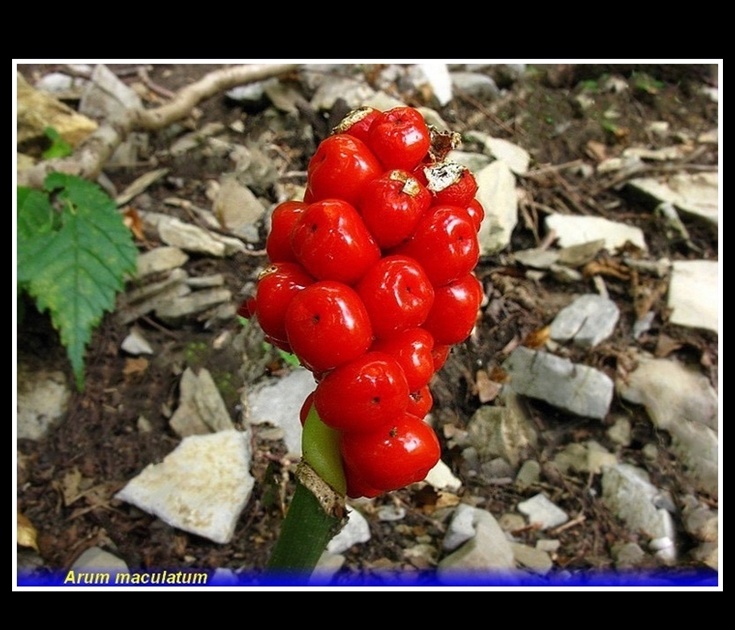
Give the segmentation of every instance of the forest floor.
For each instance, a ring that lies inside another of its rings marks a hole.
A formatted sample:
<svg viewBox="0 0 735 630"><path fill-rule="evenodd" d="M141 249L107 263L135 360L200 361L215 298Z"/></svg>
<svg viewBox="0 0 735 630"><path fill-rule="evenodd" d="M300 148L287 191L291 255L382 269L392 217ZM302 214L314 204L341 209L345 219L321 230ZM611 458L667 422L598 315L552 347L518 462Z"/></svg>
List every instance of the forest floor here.
<svg viewBox="0 0 735 630"><path fill-rule="evenodd" d="M473 342L459 347L432 385L444 460L464 484L459 494L499 517L539 490L489 483L468 473L462 453L447 444L448 423L462 429L480 404L474 379L478 364L490 371L507 347L543 328L571 294L595 292L588 279L575 284L529 279L512 260L511 252L540 245L544 207L605 217L642 228L652 260L719 259L718 233L694 220L684 219L695 250L682 240L668 238L659 218L650 208L615 185L614 176L596 173L586 177L553 166L577 162L594 164L601 156L614 157L631 145L654 149L671 143L671 137L695 136L718 127L718 105L700 89L717 83L708 67L636 66L529 67L523 77L500 85L503 95L487 103L462 93L437 110L454 131L477 130L524 147L532 156L532 174L518 179L527 203L507 251L479 262L478 275L495 286L493 313L503 316L480 318ZM142 372L134 370L119 345L130 330L109 314L94 333L87 357L85 389L72 395L67 416L42 441L19 440L17 495L20 509L37 530L39 551L45 567L67 569L84 550L95 545L112 550L131 567L260 569L264 567L283 518L283 498L292 487L293 462L282 459L286 452L256 433L252 472L256 480L252 497L242 513L232 543L222 545L170 527L157 518L111 498L114 493L149 464L160 461L180 443L167 422L175 404L182 365L196 363L236 375L223 398L236 419L240 392L250 384L238 381L238 356L212 352L212 342L227 330L235 334L241 325L236 319L209 330L194 321L173 328L146 317L137 322L156 351ZM554 565L571 570L614 568L613 543L639 538L592 499L588 485L599 486L599 480L571 474L555 481L554 502L570 514L586 514L583 524L559 532L560 548ZM447 525L432 514L438 496L429 487L415 486L375 499L372 514L383 504L403 505L407 514L399 525L370 518L371 540L347 550L344 576L385 566L415 569L402 551L421 534L439 542ZM171 136L164 131L150 136L150 163L105 172L119 191L155 165L171 169L167 178L147 190L154 204L172 194L207 208L206 183L232 167L227 158L194 151L181 160L168 153ZM718 387L718 340L715 334L668 323L664 296L650 306L657 314L652 328L636 342L639 348L697 366ZM656 431L642 409L633 412L633 439L618 458L647 467L654 483L678 497L689 488L667 447L667 437ZM538 460L544 463L569 442L592 439L607 445L609 423L574 417L535 400L524 401L539 429ZM606 276L610 296L618 303L622 320L613 337L594 351L576 351L574 358L616 375L631 345L631 329L635 317L630 280ZM17 332L18 356L25 364L60 368L71 376L63 348L47 317L29 306ZM323 112L305 111L285 121L271 142L291 160L290 172L303 172L317 142L333 124ZM244 134L256 139L269 130L273 109L248 110L220 95L199 104L198 128L209 122L244 122ZM242 254L224 258L192 256L186 265L191 275L221 274L236 297L263 259ZM204 65L152 65L150 80L172 92L198 79L215 67ZM70 473L80 473L88 490L71 504L65 504L63 483ZM695 164L717 166L717 144L699 151ZM644 460L643 449L651 441L660 448L656 465ZM594 101L583 113L574 106L574 97L585 91ZM619 77L628 87L620 91L601 89L607 77ZM18 68L32 82L50 67L22 66ZM653 120L670 124L667 140L651 132ZM432 105L415 93L402 95L410 105ZM346 73L362 72L368 84L376 68L345 68ZM140 415L150 421L151 432L135 430ZM698 566L684 555L680 566ZM517 533L532 542L534 531ZM274 365L271 375L289 367Z"/></svg>

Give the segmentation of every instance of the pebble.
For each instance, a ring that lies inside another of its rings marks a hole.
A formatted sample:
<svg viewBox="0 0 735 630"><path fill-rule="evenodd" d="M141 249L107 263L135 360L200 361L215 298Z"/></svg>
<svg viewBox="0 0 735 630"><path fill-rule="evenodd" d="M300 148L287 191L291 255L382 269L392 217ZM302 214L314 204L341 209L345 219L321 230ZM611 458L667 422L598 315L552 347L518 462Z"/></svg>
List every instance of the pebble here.
<svg viewBox="0 0 735 630"><path fill-rule="evenodd" d="M542 492L527 500L519 503L517 507L519 511L528 517L529 524L537 526L542 530L556 527L565 523L569 518L566 513L547 498Z"/></svg>
<svg viewBox="0 0 735 630"><path fill-rule="evenodd" d="M563 342L570 341L582 347L592 348L611 336L614 331L620 315L619 309L613 300L594 294L587 294L578 297L568 306L560 311L550 325L550 338L556 341Z"/></svg>
<svg viewBox="0 0 735 630"><path fill-rule="evenodd" d="M478 185L477 198L485 208L493 210L486 212L478 234L481 252L483 256L496 254L506 248L510 242L511 235L518 221L518 200L516 190L516 180L511 170L504 161L497 160L475 174Z"/></svg>
<svg viewBox="0 0 735 630"><path fill-rule="evenodd" d="M674 324L690 327L707 329L719 333L719 314L722 307L722 291L719 285L719 265L718 261L700 260L674 261L668 295L668 305L671 310L669 321Z"/></svg>
<svg viewBox="0 0 735 630"><path fill-rule="evenodd" d="M585 365L575 364L568 360L542 351L535 351L519 345L502 365L510 377L510 386L516 393L545 401L560 408L583 417L602 419L607 415L614 391L613 381L604 373Z"/></svg>
<svg viewBox="0 0 735 630"><path fill-rule="evenodd" d="M622 223L611 221L602 217L549 214L544 221L547 231L553 231L557 234L558 244L562 247L585 244L591 241L603 240L607 249L614 252L629 243L646 252L647 248L643 231L639 228Z"/></svg>
<svg viewBox="0 0 735 630"><path fill-rule="evenodd" d="M355 545L369 541L371 537L369 525L366 519L359 511L348 505L346 506L347 514L347 521L338 534L331 539L327 546L327 551L332 554L341 554L348 550Z"/></svg>
<svg viewBox="0 0 735 630"><path fill-rule="evenodd" d="M255 481L249 471L251 455L250 433L230 430L206 435L194 435L184 438L178 446L158 464L150 464L138 475L131 480L115 495L116 499L132 504L140 509L156 516L172 526L223 544L229 543L233 537L237 521L250 496Z"/></svg>
<svg viewBox="0 0 735 630"><path fill-rule="evenodd" d="M671 515L667 510L656 507L656 498L660 492L650 481L646 471L626 463L621 463L604 469L602 476L602 500L612 511L632 529L648 537L649 541L659 539L675 540L675 526Z"/></svg>
<svg viewBox="0 0 735 630"><path fill-rule="evenodd" d="M17 438L22 438L38 440L44 437L52 426L63 419L67 411L71 393L71 389L63 372L54 370L38 369L31 370L28 366L19 363L17 373Z"/></svg>

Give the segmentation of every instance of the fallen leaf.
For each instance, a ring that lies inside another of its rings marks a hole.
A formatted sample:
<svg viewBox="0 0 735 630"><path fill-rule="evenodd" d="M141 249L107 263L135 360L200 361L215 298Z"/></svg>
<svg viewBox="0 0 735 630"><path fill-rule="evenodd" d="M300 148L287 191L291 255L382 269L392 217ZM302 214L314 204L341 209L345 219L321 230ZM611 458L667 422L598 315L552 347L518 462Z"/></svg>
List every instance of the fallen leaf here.
<svg viewBox="0 0 735 630"><path fill-rule="evenodd" d="M80 490L80 486L82 479L82 475L78 468L75 468L65 474L61 482L61 489L65 506L69 506L82 496L82 492Z"/></svg>
<svg viewBox="0 0 735 630"><path fill-rule="evenodd" d="M28 518L19 511L17 514L17 544L24 547L28 547L33 549L37 552L40 552L37 542L38 532Z"/></svg>
<svg viewBox="0 0 735 630"><path fill-rule="evenodd" d="M145 372L149 364L147 359L140 357L126 359L123 374L127 377L137 375Z"/></svg>
<svg viewBox="0 0 735 630"><path fill-rule="evenodd" d="M550 336L550 327L548 326L543 327L543 328L533 331L526 336L521 344L524 346L533 349L539 348L545 345Z"/></svg>
<svg viewBox="0 0 735 630"><path fill-rule="evenodd" d="M138 241L146 241L144 231L142 218L135 208L129 207L125 211L123 216L125 225L129 228Z"/></svg>

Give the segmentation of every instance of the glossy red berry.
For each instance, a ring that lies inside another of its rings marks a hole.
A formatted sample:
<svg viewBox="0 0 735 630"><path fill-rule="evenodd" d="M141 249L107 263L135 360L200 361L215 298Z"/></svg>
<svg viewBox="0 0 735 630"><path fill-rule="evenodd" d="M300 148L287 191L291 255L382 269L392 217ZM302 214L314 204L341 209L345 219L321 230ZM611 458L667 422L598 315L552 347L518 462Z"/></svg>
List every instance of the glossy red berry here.
<svg viewBox="0 0 735 630"><path fill-rule="evenodd" d="M368 182L381 175L385 169L366 144L356 137L346 134L337 134L328 137L320 143L307 168L307 189L304 201L311 202L331 198L341 199L353 205L357 203L363 187Z"/></svg>
<svg viewBox="0 0 735 630"><path fill-rule="evenodd" d="M457 163L446 161L427 166L423 170L427 180L426 187L434 196L434 204L453 205L466 208L471 202L478 190L478 186L474 176L468 168Z"/></svg>
<svg viewBox="0 0 735 630"><path fill-rule="evenodd" d="M360 298L352 288L345 284L333 281L319 281L307 287L293 297L285 315L285 327L289 343L305 367L315 372L325 372L358 357L368 350L373 340L372 329L370 319Z"/></svg>
<svg viewBox="0 0 735 630"><path fill-rule="evenodd" d="M409 388L404 373L397 361L387 354L371 351L333 370L317 385L314 397L314 403L322 421L329 426L340 431L359 432L373 431L404 411L408 405Z"/></svg>
<svg viewBox="0 0 735 630"><path fill-rule="evenodd" d="M481 284L473 274L467 275L446 285L435 289L435 297L434 304L424 324L424 328L429 331L438 345L452 345L457 344L467 339L475 325L479 308L482 301L483 293Z"/></svg>
<svg viewBox="0 0 735 630"><path fill-rule="evenodd" d="M398 107L387 111L378 116L370 128L367 143L386 169L401 169L409 171L415 168L427 154L431 141L429 129L420 113L415 109L408 107Z"/></svg>
<svg viewBox="0 0 735 630"><path fill-rule="evenodd" d="M358 204L358 209L366 226L382 249L388 249L399 244L411 235L423 213L427 210L431 202L431 195L426 188L406 171L395 169L368 183L364 188Z"/></svg>
<svg viewBox="0 0 735 630"><path fill-rule="evenodd" d="M341 133L356 137L362 141L367 142L370 128L375 119L381 115L381 111L368 106L364 106L351 111L333 130L334 133Z"/></svg>
<svg viewBox="0 0 735 630"><path fill-rule="evenodd" d="M424 418L430 411L433 405L433 397L428 385L425 385L417 390L412 392L409 396L409 403L406 411L411 414L420 418Z"/></svg>
<svg viewBox="0 0 735 630"><path fill-rule="evenodd" d="M467 211L475 226L478 233L485 216L485 212L483 207L480 201L476 198L474 198L467 207Z"/></svg>
<svg viewBox="0 0 735 630"><path fill-rule="evenodd" d="M387 338L376 340L371 349L375 351L383 352L395 358L402 368L410 391L416 391L428 384L435 371L432 353L434 346L434 340L431 334L425 328L417 327L404 330Z"/></svg>
<svg viewBox="0 0 735 630"><path fill-rule="evenodd" d="M316 281L298 263L284 262L274 262L262 271L259 277L257 288L255 304L255 314L261 328L271 342L288 343L285 325L285 317L286 311L292 299L302 290Z"/></svg>
<svg viewBox="0 0 735 630"><path fill-rule="evenodd" d="M405 256L395 255L382 258L370 268L355 287L363 302L371 320L374 334L377 338L387 337L406 329L420 326L425 320L433 304L434 289L427 275L415 260Z"/></svg>
<svg viewBox="0 0 735 630"><path fill-rule="evenodd" d="M375 431L364 433L342 433L340 447L343 460L348 468L359 472L361 481L369 487L384 491L394 490L424 479L428 473L439 461L441 449L438 439L433 429L421 419L416 416L404 412Z"/></svg>
<svg viewBox="0 0 735 630"><path fill-rule="evenodd" d="M271 215L271 227L266 240L266 252L271 262L297 262L291 247L291 231L309 204L302 201L290 200L278 204Z"/></svg>
<svg viewBox="0 0 735 630"><path fill-rule="evenodd" d="M432 206L419 222L413 236L403 244L394 249L393 253L400 254L414 258L422 267L434 286L442 286L468 274L473 270L479 259L479 247L476 230L473 222L464 208L447 205Z"/></svg>
<svg viewBox="0 0 735 630"><path fill-rule="evenodd" d="M380 249L364 224L356 209L349 203L340 199L326 199L309 205L301 215L291 231L291 246L296 259L316 278L322 280L334 280L348 284L356 283L374 263L379 260L381 255Z"/></svg>

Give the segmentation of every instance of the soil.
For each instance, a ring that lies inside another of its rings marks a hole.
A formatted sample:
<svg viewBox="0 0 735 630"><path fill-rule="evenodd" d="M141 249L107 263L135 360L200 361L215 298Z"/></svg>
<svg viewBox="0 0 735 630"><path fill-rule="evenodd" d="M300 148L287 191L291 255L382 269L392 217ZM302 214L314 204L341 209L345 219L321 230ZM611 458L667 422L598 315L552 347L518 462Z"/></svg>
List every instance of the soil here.
<svg viewBox="0 0 735 630"><path fill-rule="evenodd" d="M640 539L594 498L600 494L600 476L554 474L546 464L568 443L593 439L617 453L620 459L648 469L654 484L670 492L675 501L691 490L668 447L668 436L656 431L642 409L624 409L632 418L633 440L624 449L612 443L606 432L622 403L616 400L606 422L573 417L538 401L524 400L540 434L536 452L528 453L542 464L542 481L524 490L471 473L459 449L450 445L451 428L463 429L479 405L475 372L497 368L509 349L543 328L573 294L595 291L589 278L574 284L528 278L510 253L539 245L543 237L542 219L549 208L568 213L602 216L643 228L652 259L718 259L717 232L691 219L684 218L693 245L669 237L649 205L616 185L615 175L594 174L586 177L552 166L575 162L594 164L594 151L612 158L629 146L662 147L677 137L695 137L718 126L718 106L700 90L718 80L709 66L581 66L530 67L522 79L512 81L491 70L504 94L486 103L463 93L443 108L420 92L395 92L411 105L433 105L455 131L476 130L514 142L531 152L534 172L518 180L523 194L522 215L508 251L480 262L478 274L490 290L474 339L456 348L432 384L436 428L443 445L443 459L463 484L458 498L488 510L497 517L516 510L517 503L541 491L572 517L583 516L577 525L559 531L555 567L575 571L615 568L614 545ZM212 343L224 333L236 334L242 325L235 319L207 328L197 320L174 328L147 316L137 322L157 353L138 364L119 349L129 330L108 314L95 332L87 355L85 391L73 393L67 417L40 441L18 440L17 506L38 531L39 563L52 570L66 570L84 550L98 545L121 557L130 568L262 570L267 560L293 487L294 462L286 459L284 446L254 429L254 492L240 518L233 541L225 546L173 528L156 518L112 498L115 492L152 462L160 462L180 441L167 422L178 401L178 383L183 367L203 365L212 370L234 419L240 417L239 395L250 379L276 375L289 368L275 356L266 373L244 376L239 357L214 350ZM445 497L420 484L375 499L362 507L370 523L372 539L347 551L339 579L345 582L386 568L410 571L429 568L407 558L403 551L424 540L439 548L448 522L440 504ZM273 109L243 107L220 95L199 104L200 117L186 121L182 130L214 121L244 123L246 135L256 139L269 132L273 150L289 157L288 171L299 177L316 145L343 113L337 105L331 116L303 109L298 116L284 116L278 132L269 131ZM199 151L180 161L167 152L174 134L170 129L151 135L149 161L136 166L105 171L118 191L155 165L169 167L170 175L147 191L152 206L172 194L209 208L205 184L231 168L231 162ZM668 323L664 296L649 304L656 314L652 328L636 342L639 348L697 366L718 387L718 342L717 335ZM603 278L622 315L614 337L589 352L567 348L570 359L600 368L613 377L631 368L631 328L636 316L632 280L609 272ZM19 363L64 370L74 383L61 344L47 317L27 302L17 336ZM264 258L244 254L222 259L194 256L185 264L190 275L221 273L237 300ZM150 67L150 81L173 92L217 66L158 65ZM683 170L718 164L717 145L703 145ZM393 504L404 507L407 515L399 523L378 521L377 508ZM345 66L345 72L372 81L377 72L374 66ZM664 140L649 130L651 121L667 121L670 135ZM31 81L50 69L48 65L18 67ZM542 534L530 528L515 532L520 541L534 544ZM618 92L601 88L611 75L625 82L629 88ZM594 102L584 113L574 106L574 97L585 92ZM65 484L81 475L80 490L73 501L65 493ZM679 569L702 568L685 552L676 564ZM643 456L649 443L658 445L658 459L653 463ZM620 258L606 255L597 261L613 271ZM19 562L33 562L30 550L19 547ZM637 288L653 288L656 279L644 277ZM141 416L151 424L149 433L137 430ZM191 221L181 209L165 209ZM293 77L294 85L308 96L308 90ZM658 566L652 555L643 566ZM262 194L275 203L273 189ZM158 243L140 243L141 251Z"/></svg>

